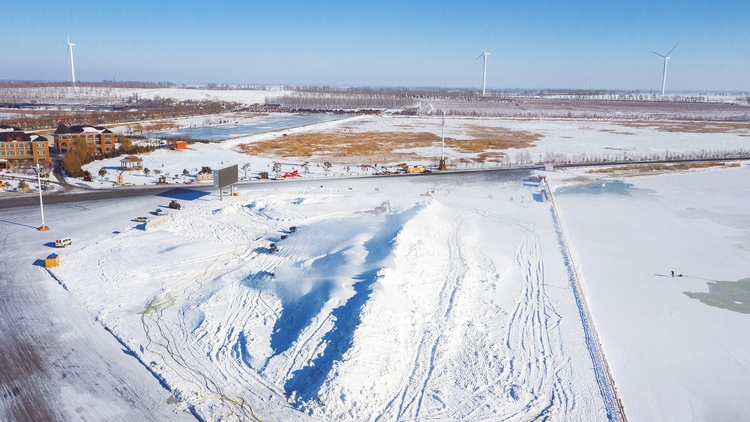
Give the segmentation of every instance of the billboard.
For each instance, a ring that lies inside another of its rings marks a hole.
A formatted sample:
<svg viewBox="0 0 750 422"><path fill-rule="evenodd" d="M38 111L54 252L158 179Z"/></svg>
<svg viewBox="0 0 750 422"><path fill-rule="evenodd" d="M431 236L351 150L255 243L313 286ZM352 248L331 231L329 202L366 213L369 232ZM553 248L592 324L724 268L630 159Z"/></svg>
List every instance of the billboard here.
<svg viewBox="0 0 750 422"><path fill-rule="evenodd" d="M220 189L231 185L238 182L238 178L239 172L238 165L234 165L217 170L213 170L214 187Z"/></svg>

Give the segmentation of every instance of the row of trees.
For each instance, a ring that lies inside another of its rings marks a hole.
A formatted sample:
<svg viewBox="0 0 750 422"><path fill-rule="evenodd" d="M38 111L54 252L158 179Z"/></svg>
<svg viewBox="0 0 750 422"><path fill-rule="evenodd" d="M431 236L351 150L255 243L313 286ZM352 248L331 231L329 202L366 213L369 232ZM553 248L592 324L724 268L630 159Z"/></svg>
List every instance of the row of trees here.
<svg viewBox="0 0 750 422"><path fill-rule="evenodd" d="M174 103L158 106L131 109L111 111L86 111L52 110L39 113L17 113L0 119L0 124L24 128L26 130L42 130L56 127L58 122L62 120L71 125L84 125L101 126L106 124L183 117L221 113L238 107L239 103L230 102L206 101L191 103ZM150 103L151 99L136 102L136 104Z"/></svg>
<svg viewBox="0 0 750 422"><path fill-rule="evenodd" d="M85 138L80 136L74 138L68 151L63 157L62 162L62 167L66 174L71 177L81 177L85 176L87 172L82 170L82 166L94 161L96 159L117 157L126 154L137 154L149 152L156 149L152 146L136 145L128 138L122 136L119 140L119 148L112 152L103 155L96 155L95 151Z"/></svg>
<svg viewBox="0 0 750 422"><path fill-rule="evenodd" d="M589 110L580 111L543 109L531 110L520 110L513 108L503 109L499 108L486 110L468 109L444 109L428 107L422 107L415 109L405 109L403 114L433 115L460 116L471 117L498 117L524 119L563 119L586 120L633 121L637 120L648 121L681 121L746 122L750 121L750 111L745 112L729 113L721 111L712 112L708 111L701 113L697 111L685 110L676 110L672 112L623 112L614 107L610 110L601 110L597 111Z"/></svg>
<svg viewBox="0 0 750 422"><path fill-rule="evenodd" d="M76 86L79 88L93 87L120 88L140 88L144 89L153 88L165 88L174 87L175 84L168 82L153 82L104 80L99 82L76 81ZM68 81L61 82L57 81L0 81L0 88L27 88L50 87L70 87L71 83Z"/></svg>
<svg viewBox="0 0 750 422"><path fill-rule="evenodd" d="M529 151L518 151L512 157L506 153L499 156L491 156L463 157L447 161L448 167L483 168L487 165L498 167L538 165L551 164L555 165L570 164L626 163L639 162L652 162L698 160L707 160L750 159L750 151L744 149L734 150L704 150L698 151L669 151L642 153L625 152L619 153L592 153L568 154L549 151L542 153L533 153Z"/></svg>
<svg viewBox="0 0 750 422"><path fill-rule="evenodd" d="M281 104L285 107L293 109L350 109L373 108L400 108L411 107L417 104L415 101L408 98L379 93L332 93L310 92L293 92L293 93L277 97L266 97L266 103L272 103Z"/></svg>

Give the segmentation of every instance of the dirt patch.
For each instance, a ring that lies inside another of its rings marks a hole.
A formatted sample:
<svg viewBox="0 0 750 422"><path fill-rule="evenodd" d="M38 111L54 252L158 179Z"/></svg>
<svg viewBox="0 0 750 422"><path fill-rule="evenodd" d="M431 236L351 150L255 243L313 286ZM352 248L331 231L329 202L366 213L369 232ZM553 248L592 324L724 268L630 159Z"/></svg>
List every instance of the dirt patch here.
<svg viewBox="0 0 750 422"><path fill-rule="evenodd" d="M662 163L642 164L624 165L588 170L589 173L600 173L631 172L642 172L665 171L685 170L699 168L722 167L740 167L740 163L727 163L712 161L707 162L694 162L672 163Z"/></svg>
<svg viewBox="0 0 750 422"><path fill-rule="evenodd" d="M544 136L541 134L527 131L517 130L513 130L502 127L470 127L466 133L474 139L464 140L451 140L451 147L463 153L481 153L490 150L500 150L512 148L520 149L534 146L536 141L540 140Z"/></svg>
<svg viewBox="0 0 750 422"><path fill-rule="evenodd" d="M617 131L613 129L600 129L599 131L613 134L618 135L636 135L636 133L635 132L631 132Z"/></svg>
<svg viewBox="0 0 750 422"><path fill-rule="evenodd" d="M380 156L391 154L395 150L428 147L439 141L439 137L433 134L424 132L414 133L389 132L338 133L315 133L293 134L255 143L239 145L240 150L245 153L259 155L272 155L284 157L301 157L305 158L318 157L328 158L370 156Z"/></svg>
<svg viewBox="0 0 750 422"><path fill-rule="evenodd" d="M441 137L432 133L422 132L335 132L331 133L314 133L292 134L254 143L239 145L240 151L247 154L272 156L310 158L316 157L349 162L358 162L365 157L388 157L388 161L412 160L422 158L434 158L420 156L414 153L393 151L438 146L441 142ZM463 153L484 154L485 159L501 157L503 153L495 150L514 148L526 148L534 145L536 141L542 138L541 134L524 131L516 131L504 128L477 128L473 127L466 132L474 139L462 140L445 138L446 146Z"/></svg>
<svg viewBox="0 0 750 422"><path fill-rule="evenodd" d="M750 123L744 122L705 122L695 121L677 122L673 121L665 122L655 122L636 121L632 122L623 122L615 123L621 126L636 128L652 128L658 131L665 132L696 133L742 133L746 134L750 133Z"/></svg>

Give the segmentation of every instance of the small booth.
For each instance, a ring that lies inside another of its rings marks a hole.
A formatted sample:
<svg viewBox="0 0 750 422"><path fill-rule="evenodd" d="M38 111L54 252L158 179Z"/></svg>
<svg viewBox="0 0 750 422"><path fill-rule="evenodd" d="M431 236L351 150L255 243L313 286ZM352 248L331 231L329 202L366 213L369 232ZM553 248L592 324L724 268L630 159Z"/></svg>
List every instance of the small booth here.
<svg viewBox="0 0 750 422"><path fill-rule="evenodd" d="M53 253L48 256L45 260L45 268L49 268L56 267L58 266L60 261L59 256L55 253Z"/></svg>

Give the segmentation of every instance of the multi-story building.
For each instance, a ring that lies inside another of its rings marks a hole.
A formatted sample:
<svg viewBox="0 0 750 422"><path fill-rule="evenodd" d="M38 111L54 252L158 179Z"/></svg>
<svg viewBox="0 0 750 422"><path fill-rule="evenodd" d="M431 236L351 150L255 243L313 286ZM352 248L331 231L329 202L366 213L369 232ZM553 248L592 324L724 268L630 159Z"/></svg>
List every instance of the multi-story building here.
<svg viewBox="0 0 750 422"><path fill-rule="evenodd" d="M53 134L55 152L59 154L65 154L74 147L74 140L78 138L82 138L86 140L92 152L96 155L102 155L114 152L116 150L115 145L118 141L114 133L104 127L82 126L67 126L62 120Z"/></svg>
<svg viewBox="0 0 750 422"><path fill-rule="evenodd" d="M9 168L23 166L34 166L38 164L44 166L50 166L50 154L49 141L45 137L32 133L27 133L18 128L5 125L0 125L0 168Z"/></svg>

